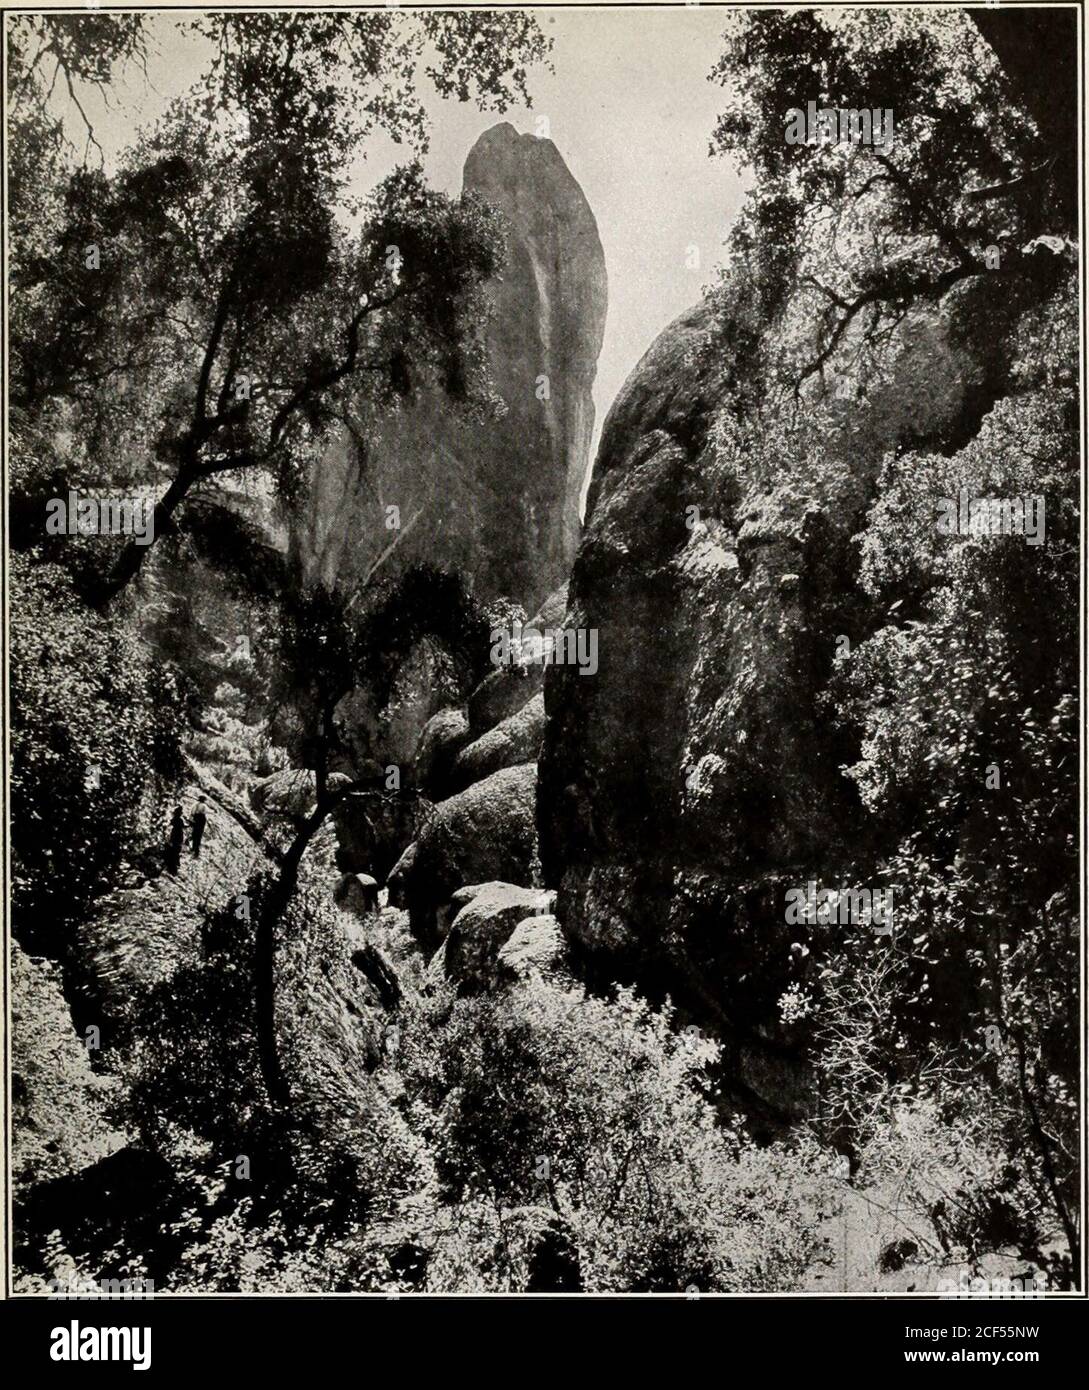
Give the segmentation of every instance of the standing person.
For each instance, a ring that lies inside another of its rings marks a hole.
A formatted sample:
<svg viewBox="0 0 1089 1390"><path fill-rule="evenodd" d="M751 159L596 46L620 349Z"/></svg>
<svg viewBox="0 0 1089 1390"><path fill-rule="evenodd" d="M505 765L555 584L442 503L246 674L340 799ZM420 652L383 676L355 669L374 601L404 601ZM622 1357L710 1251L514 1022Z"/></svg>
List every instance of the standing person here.
<svg viewBox="0 0 1089 1390"><path fill-rule="evenodd" d="M172 815L166 853L166 862L168 871L175 876L179 871L180 861L184 840L184 825L182 809L180 805L176 805Z"/></svg>
<svg viewBox="0 0 1089 1390"><path fill-rule="evenodd" d="M207 817L205 809L206 797L202 794L199 798L197 807L192 819L191 834L192 834L191 845L193 858L199 856L200 848L206 825Z"/></svg>

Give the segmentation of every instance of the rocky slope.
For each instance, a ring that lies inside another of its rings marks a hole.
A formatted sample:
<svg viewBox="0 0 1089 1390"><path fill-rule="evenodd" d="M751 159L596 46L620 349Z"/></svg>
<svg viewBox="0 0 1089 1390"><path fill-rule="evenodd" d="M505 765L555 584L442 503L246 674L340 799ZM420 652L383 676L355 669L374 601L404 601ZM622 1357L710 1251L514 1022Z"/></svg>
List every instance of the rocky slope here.
<svg viewBox="0 0 1089 1390"><path fill-rule="evenodd" d="M485 131L469 153L464 170L464 189L479 194L503 213L509 226L508 264L490 294L494 315L487 334L490 371L504 414L488 423L457 417L444 396L421 392L400 412L369 426L362 449L347 430L334 442L319 470L307 508L294 524L292 542L306 573L330 581L364 573L394 538L396 564L427 561L456 566L472 578L482 599L507 594L532 609L564 580L579 540L579 496L587 471L594 413L591 391L603 336L607 295L605 262L594 217L578 184L552 141L519 134L506 122ZM387 529L386 506L398 506L402 535Z"/></svg>
<svg viewBox="0 0 1089 1390"><path fill-rule="evenodd" d="M489 672L467 696L467 709L451 706L437 712L419 735L414 761L414 781L425 798L414 836L386 877L390 904L406 914L413 938L433 955L431 973L457 981L494 984L503 973L513 979L527 966L563 953L548 931L536 923L519 939L510 969L497 970L498 956L529 913L549 914L552 900L541 897L536 819L537 757L544 731L542 685L545 669L536 650L515 650L511 665ZM472 952L445 948L453 923L470 921L469 902L487 886L482 903L490 903L493 895L517 905L517 910L488 912L486 969ZM562 588L551 594L526 627L537 630L560 624L567 592ZM350 827L340 828L342 845L351 838Z"/></svg>

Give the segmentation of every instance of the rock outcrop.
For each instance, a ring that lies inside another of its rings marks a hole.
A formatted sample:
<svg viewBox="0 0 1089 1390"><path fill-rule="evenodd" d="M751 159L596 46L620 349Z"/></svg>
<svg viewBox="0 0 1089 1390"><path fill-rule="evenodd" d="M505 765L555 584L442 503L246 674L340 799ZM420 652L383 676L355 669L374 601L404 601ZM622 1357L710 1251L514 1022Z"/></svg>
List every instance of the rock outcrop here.
<svg viewBox="0 0 1089 1390"><path fill-rule="evenodd" d="M784 914L784 892L817 864L824 876L847 857L862 826L855 789L839 770L848 753L820 694L829 679L837 633L856 630L860 603L858 543L884 453L905 440L941 443L964 435L965 417L978 408L983 370L930 309L909 315L886 359L889 373L879 389L843 405L844 462L823 480L754 468L751 477L725 468L711 427L734 389L713 306L704 304L680 317L651 347L623 388L606 421L589 494L585 532L571 578L566 626L599 630L599 671L590 679L568 666L549 666L545 678L546 731L540 758L539 833L544 882L558 890L557 914L584 970L604 983L623 977L711 1022L722 1036L746 1039L732 1063L754 1080L776 1073L776 1000L789 983L790 928Z"/></svg>
<svg viewBox="0 0 1089 1390"><path fill-rule="evenodd" d="M348 873L342 877L334 891L334 901L341 910L361 920L377 915L380 909L378 884L373 877L362 873Z"/></svg>
<svg viewBox="0 0 1089 1390"><path fill-rule="evenodd" d="M536 695L543 689L544 668L540 664L524 665L515 663L492 672L476 687L469 698L468 711L470 732L474 740L517 713Z"/></svg>
<svg viewBox="0 0 1089 1390"><path fill-rule="evenodd" d="M490 672L469 694L467 708L452 705L433 715L421 732L412 764L415 789L435 804L429 817L388 873L389 903L407 909L418 940L431 950L445 935L447 926L482 879L503 880L515 886L537 883L537 846L535 812L536 759L544 732L543 683L546 657L534 635L562 626L566 601L566 585L552 592L525 627L526 638L511 637L511 663ZM339 826L342 867L348 868L344 829Z"/></svg>
<svg viewBox="0 0 1089 1390"><path fill-rule="evenodd" d="M488 330L488 355L494 386L506 413L486 425L457 417L445 396L424 390L369 432L363 448L346 432L336 439L318 471L308 506L295 524L292 544L308 576L345 580L364 573L390 542L385 505L400 507L401 536L390 566L427 560L461 568L484 600L504 593L531 608L565 579L579 539L579 501L587 470L594 415L591 391L603 336L607 295L605 261L592 211L555 145L501 123L482 134L466 160L463 189L479 194L503 213L509 226L508 265L489 291L495 313Z"/></svg>
<svg viewBox="0 0 1089 1390"><path fill-rule="evenodd" d="M502 769L536 759L544 730L545 718L543 692L538 692L520 709L463 749L456 758L452 771L452 786L461 789Z"/></svg>
<svg viewBox="0 0 1089 1390"><path fill-rule="evenodd" d="M426 795L435 800L443 799L455 790L452 780L453 768L458 755L472 737L466 712L460 708L447 708L434 715L422 732L415 754L413 769L416 786Z"/></svg>
<svg viewBox="0 0 1089 1390"><path fill-rule="evenodd" d="M496 880L524 887L533 885L536 866L535 808L537 767L534 762L502 770L437 805L418 837L406 850L389 875L390 903L408 910L413 931L423 943L438 944L448 920L447 909L455 892L465 885Z"/></svg>
<svg viewBox="0 0 1089 1390"><path fill-rule="evenodd" d="M554 894L501 882L490 882L466 887L456 893L451 902L452 920L444 940L428 968L432 977L444 976L466 992L478 992L499 984L501 953L520 924L536 915L548 916L554 903Z"/></svg>
<svg viewBox="0 0 1089 1390"><path fill-rule="evenodd" d="M528 980L535 976L552 976L561 970L565 962L566 944L559 922L553 913L543 913L523 920L515 928L499 951L496 972L499 980L504 983Z"/></svg>

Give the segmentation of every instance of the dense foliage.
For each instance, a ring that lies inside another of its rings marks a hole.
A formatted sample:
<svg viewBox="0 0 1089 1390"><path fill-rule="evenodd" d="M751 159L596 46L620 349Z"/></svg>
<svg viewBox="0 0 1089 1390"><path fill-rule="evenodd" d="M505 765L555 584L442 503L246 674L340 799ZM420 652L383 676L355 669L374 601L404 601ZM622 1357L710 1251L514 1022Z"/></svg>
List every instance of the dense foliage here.
<svg viewBox="0 0 1089 1390"><path fill-rule="evenodd" d="M853 860L839 865L847 882L895 889L895 939L818 929L805 945L813 957L782 999L783 1020L805 1037L820 1080L819 1132L849 1154L863 1181L894 1182L911 1168L917 1215L928 1218L934 1258L1013 1249L1064 1282L1077 1262L1077 944L1078 435L1076 291L1066 168L1037 122L1038 94L1001 66L979 28L963 14L764 12L733 17L717 74L729 93L715 142L751 167L755 184L731 238L732 263L718 292L724 342L743 345L749 372L716 427L721 504L734 519L798 518L822 525L828 563L858 576L829 606L815 607L804 653L839 767L825 774L852 827ZM817 107L893 109L896 136L891 148L784 140L785 113L812 98ZM1032 544L1026 534L950 534L936 524L944 498L1038 499L1044 526Z"/></svg>
<svg viewBox="0 0 1089 1390"><path fill-rule="evenodd" d="M177 681L122 620L86 609L63 569L14 556L12 566L12 787L13 908L19 933L38 950L57 955L68 943L67 933L124 861L143 847L156 823L161 795L181 775L180 750L184 712Z"/></svg>
<svg viewBox="0 0 1089 1390"><path fill-rule="evenodd" d="M740 1131L719 1123L707 1071L718 1051L695 1032L677 1032L668 1011L656 1013L628 991L609 1002L542 987L487 1001L440 1002L404 1040L406 1083L419 1091L442 1194L453 1206L449 1233L434 1253L436 1286L471 1289L484 1268L491 1289L526 1288L542 1230L553 1230L568 1247L568 1286L600 1291L756 1290L789 1288L801 1278L820 1249L821 1166L813 1150L754 1149Z"/></svg>

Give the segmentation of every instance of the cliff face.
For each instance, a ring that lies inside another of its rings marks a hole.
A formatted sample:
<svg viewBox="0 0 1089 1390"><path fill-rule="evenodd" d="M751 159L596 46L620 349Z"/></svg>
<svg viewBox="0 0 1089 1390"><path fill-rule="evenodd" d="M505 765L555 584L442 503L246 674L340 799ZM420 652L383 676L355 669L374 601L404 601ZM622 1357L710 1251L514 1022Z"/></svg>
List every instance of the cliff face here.
<svg viewBox="0 0 1089 1390"><path fill-rule="evenodd" d="M551 141L520 134L504 122L485 132L470 152L464 169L464 188L480 194L505 214L509 229L507 268L489 292L494 310L486 345L494 386L506 412L486 424L456 416L443 396L423 391L405 410L377 422L362 451L347 432L336 440L319 470L309 503L295 527L293 542L307 574L327 580L364 573L395 536L386 527L385 506L397 505L403 531L395 552L396 566L424 560L462 568L484 600L505 593L531 610L565 580L579 540L578 503L587 468L594 413L591 391L603 335L607 295L605 263L595 220L581 189Z"/></svg>
<svg viewBox="0 0 1089 1390"><path fill-rule="evenodd" d="M482 544L483 553L497 556L485 581L501 590L513 581L519 593L538 604L566 580L580 538L579 500L588 467L594 414L591 391L604 332L607 297L605 262L596 223L585 197L552 141L517 135L507 123L485 132L467 158L463 184L503 210L512 225L508 269L494 291L495 314L489 347L492 372L508 412L490 449L482 456L486 485L495 502L487 518L491 533ZM548 399L540 400L542 375L547 378Z"/></svg>
<svg viewBox="0 0 1089 1390"><path fill-rule="evenodd" d="M859 533L882 486L881 461L900 446L945 448L973 435L987 404L990 364L929 309L910 314L889 351L884 382L832 406L832 422L818 452L837 463L816 474L796 455L771 468L749 460L747 429L731 459L718 430L738 386L709 302L683 315L660 336L630 376L606 420L591 486L584 534L571 577L565 626L598 630L599 669L591 678L563 664L549 667L544 683L546 724L539 764L538 827L545 885L558 890L557 914L583 968L602 985L621 978L674 1001L738 1044L733 1073L789 1110L799 1077L791 1066L789 1039L777 1026L776 1000L791 981L791 945L799 933L784 920L785 890L813 875L824 883L864 847L870 829L853 785L840 770L853 758L826 700L838 634L873 631L887 612L861 586Z"/></svg>
<svg viewBox="0 0 1089 1390"><path fill-rule="evenodd" d="M566 627L598 629L599 670L590 678L565 665L549 668L545 681L546 728L540 763L538 819L545 882L559 890L557 914L590 975L633 980L659 997L667 992L689 1009L703 1003L719 1024L731 1020L750 974L768 954L786 948L765 925L775 891L760 871L788 861L829 827L825 813L790 815L792 806L818 807L810 721L793 721L787 711L803 661L782 621L796 625L801 612L797 596L784 604L775 571L801 568L787 539L744 573L737 532L726 507L707 505L714 469L709 423L726 390L719 358L702 352L712 330L712 312L702 305L677 320L652 346L622 390L606 422L591 488L585 533L571 579ZM770 778L754 785L747 773L766 739L780 746ZM768 827L763 845L753 846L757 817ZM687 526L690 505L700 508L699 524ZM753 661L753 639L760 642L764 659Z"/></svg>

